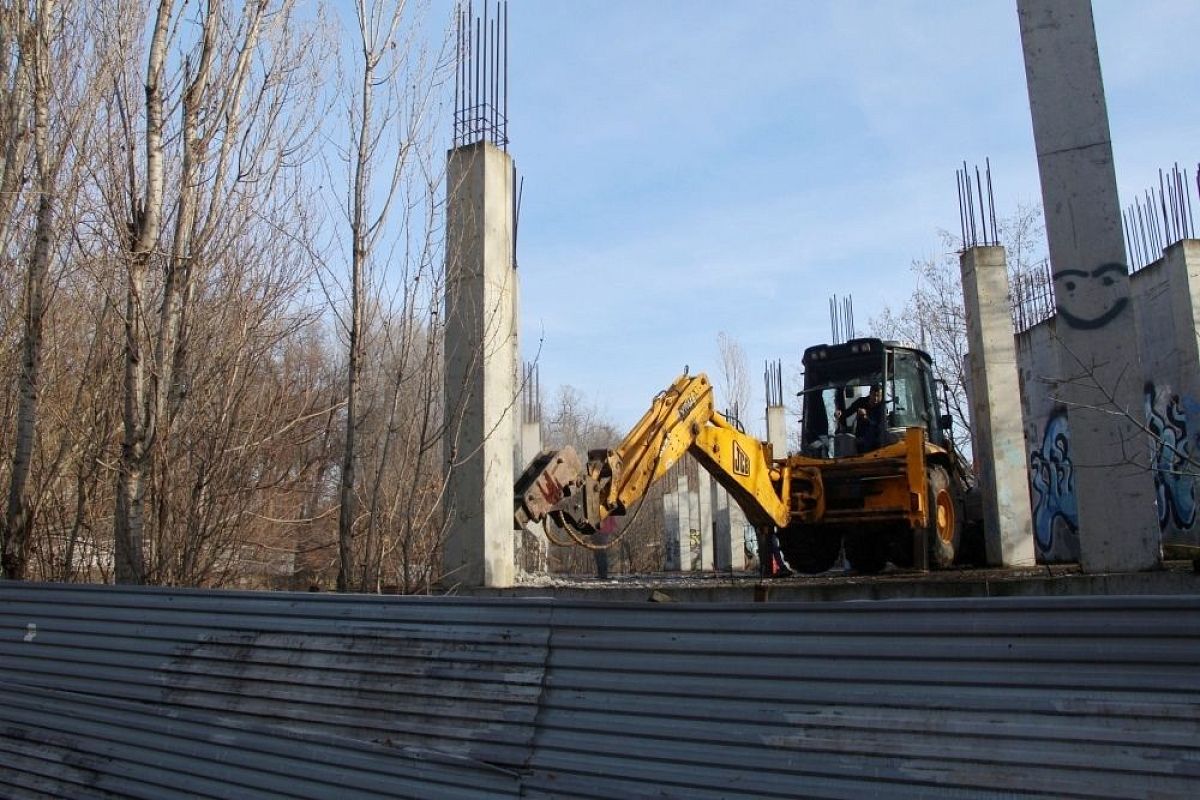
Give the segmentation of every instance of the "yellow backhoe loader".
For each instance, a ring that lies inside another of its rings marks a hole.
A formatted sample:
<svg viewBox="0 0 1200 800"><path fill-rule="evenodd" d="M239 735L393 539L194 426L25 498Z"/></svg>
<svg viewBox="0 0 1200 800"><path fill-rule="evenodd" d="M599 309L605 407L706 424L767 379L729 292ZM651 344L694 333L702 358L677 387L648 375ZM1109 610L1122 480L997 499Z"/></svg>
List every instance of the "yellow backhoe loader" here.
<svg viewBox="0 0 1200 800"><path fill-rule="evenodd" d="M942 413L930 358L922 350L873 338L858 338L842 344L812 346L805 351L800 453L774 453L771 445L743 432L714 408L713 387L705 375L682 375L655 397L650 408L617 448L590 451L584 464L571 447L539 454L515 484L515 526L550 521L582 538L592 535L606 517L626 514L685 453L690 453L739 504L763 541L774 533L791 569L810 574L829 570L843 551L851 566L861 573L876 573L890 561L902 567L950 567L961 547L966 479L949 436L950 416Z"/></svg>

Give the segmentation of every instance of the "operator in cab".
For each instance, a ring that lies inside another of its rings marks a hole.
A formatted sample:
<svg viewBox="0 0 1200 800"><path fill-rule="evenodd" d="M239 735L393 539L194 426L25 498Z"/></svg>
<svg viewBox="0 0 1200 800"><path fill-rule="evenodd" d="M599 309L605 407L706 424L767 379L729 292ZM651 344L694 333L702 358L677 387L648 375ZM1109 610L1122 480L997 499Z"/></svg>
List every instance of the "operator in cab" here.
<svg viewBox="0 0 1200 800"><path fill-rule="evenodd" d="M881 446L886 422L882 386L873 383L867 396L858 398L846 408L844 413L840 410L835 410L834 414L839 430L851 429L854 433L858 453L866 453Z"/></svg>

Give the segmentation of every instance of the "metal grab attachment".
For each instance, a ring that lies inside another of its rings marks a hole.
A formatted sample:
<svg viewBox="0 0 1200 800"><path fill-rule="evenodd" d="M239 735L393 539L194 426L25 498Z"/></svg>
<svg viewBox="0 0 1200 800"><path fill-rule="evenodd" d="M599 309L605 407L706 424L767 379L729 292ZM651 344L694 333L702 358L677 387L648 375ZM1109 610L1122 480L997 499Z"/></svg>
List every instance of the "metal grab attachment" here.
<svg viewBox="0 0 1200 800"><path fill-rule="evenodd" d="M584 472L582 464L574 448L568 446L556 451L544 451L537 456L517 481L515 488L514 529L521 529L529 522L540 523L557 510L564 501L582 494Z"/></svg>

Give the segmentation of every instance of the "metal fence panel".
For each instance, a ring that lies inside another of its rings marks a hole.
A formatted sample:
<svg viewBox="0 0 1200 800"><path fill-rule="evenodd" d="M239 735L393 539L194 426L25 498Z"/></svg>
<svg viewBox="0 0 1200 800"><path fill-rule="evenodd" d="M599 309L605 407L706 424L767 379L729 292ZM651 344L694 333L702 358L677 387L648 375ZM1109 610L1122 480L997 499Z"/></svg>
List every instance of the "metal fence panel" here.
<svg viewBox="0 0 1200 800"><path fill-rule="evenodd" d="M0 591L0 795L18 797L543 797L648 798L929 796L1200 797L1200 597L1018 598L762 604L648 604L514 599L410 598L201 591L3 583Z"/></svg>

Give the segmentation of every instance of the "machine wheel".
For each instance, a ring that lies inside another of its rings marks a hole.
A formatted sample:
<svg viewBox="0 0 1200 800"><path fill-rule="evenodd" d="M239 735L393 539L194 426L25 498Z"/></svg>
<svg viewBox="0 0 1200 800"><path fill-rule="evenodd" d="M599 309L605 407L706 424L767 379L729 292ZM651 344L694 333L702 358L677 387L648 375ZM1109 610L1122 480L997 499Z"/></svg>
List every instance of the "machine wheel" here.
<svg viewBox="0 0 1200 800"><path fill-rule="evenodd" d="M778 534L780 549L789 567L798 572L806 574L815 574L822 573L832 568L837 560L841 545L841 537L836 533L825 530L817 530L801 525L794 525L780 530Z"/></svg>
<svg viewBox="0 0 1200 800"><path fill-rule="evenodd" d="M961 542L962 524L948 473L942 465L931 465L928 471L930 520L928 524L930 556L930 565L939 568L947 568L953 566Z"/></svg>
<svg viewBox="0 0 1200 800"><path fill-rule="evenodd" d="M876 531L868 530L847 535L844 541L846 557L853 569L862 574L876 574L882 571L887 564L888 556L887 538Z"/></svg>

